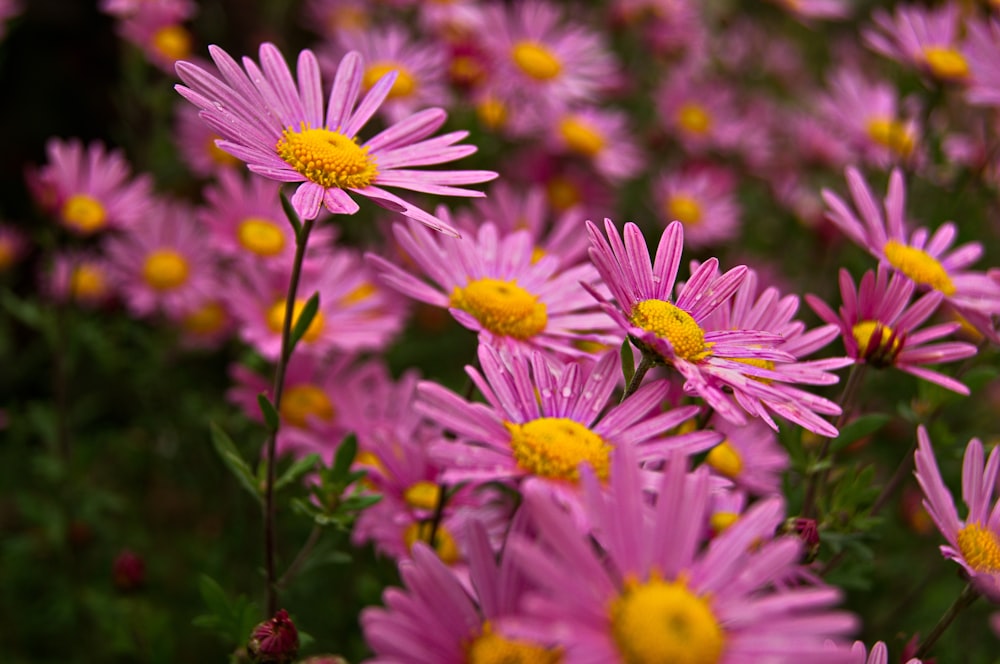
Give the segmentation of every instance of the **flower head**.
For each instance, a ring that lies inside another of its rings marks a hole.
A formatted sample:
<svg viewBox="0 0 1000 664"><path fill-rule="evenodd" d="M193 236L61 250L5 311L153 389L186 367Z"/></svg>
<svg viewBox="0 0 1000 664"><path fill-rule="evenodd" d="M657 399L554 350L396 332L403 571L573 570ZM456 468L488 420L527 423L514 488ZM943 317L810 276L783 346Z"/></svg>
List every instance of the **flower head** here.
<svg viewBox="0 0 1000 664"><path fill-rule="evenodd" d="M960 22L960 7L953 3L945 3L940 8L928 9L912 5L899 5L892 17L884 10L877 10L873 15L876 28L863 31L864 38L873 49L884 55L915 67L941 82L964 82L969 76L969 64L961 51L959 42Z"/></svg>
<svg viewBox="0 0 1000 664"><path fill-rule="evenodd" d="M968 31L964 52L968 60L970 72L970 79L966 93L966 97L970 103L995 107L1000 107L1000 19L995 17L985 21L970 21L967 27Z"/></svg>
<svg viewBox="0 0 1000 664"><path fill-rule="evenodd" d="M257 625L252 632L247 647L247 653L254 664L289 664L295 660L299 647L299 637L297 629L285 609L280 609L272 618Z"/></svg>
<svg viewBox="0 0 1000 664"><path fill-rule="evenodd" d="M733 194L733 178L723 170L699 168L662 174L654 182L654 192L662 218L665 222L680 221L685 226L685 241L691 248L717 245L738 235L740 222L740 210Z"/></svg>

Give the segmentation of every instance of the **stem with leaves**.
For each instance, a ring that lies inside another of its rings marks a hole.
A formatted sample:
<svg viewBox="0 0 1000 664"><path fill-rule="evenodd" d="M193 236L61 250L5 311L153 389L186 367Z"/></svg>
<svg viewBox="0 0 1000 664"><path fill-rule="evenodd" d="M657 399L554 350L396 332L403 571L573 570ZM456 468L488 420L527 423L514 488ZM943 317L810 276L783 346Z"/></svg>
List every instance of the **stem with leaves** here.
<svg viewBox="0 0 1000 664"><path fill-rule="evenodd" d="M969 606L980 596L978 591L969 582L938 622L922 643L914 655L918 659L923 659L940 637L963 610Z"/></svg>

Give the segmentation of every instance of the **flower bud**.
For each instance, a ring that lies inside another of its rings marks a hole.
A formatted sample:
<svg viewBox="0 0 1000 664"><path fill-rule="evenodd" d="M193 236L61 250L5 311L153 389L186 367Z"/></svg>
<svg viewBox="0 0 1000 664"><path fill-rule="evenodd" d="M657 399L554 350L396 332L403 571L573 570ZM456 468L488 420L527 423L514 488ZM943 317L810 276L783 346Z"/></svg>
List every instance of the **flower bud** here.
<svg viewBox="0 0 1000 664"><path fill-rule="evenodd" d="M145 565L143 559L129 549L123 549L113 563L113 577L115 585L120 591L129 592L138 590L145 583Z"/></svg>
<svg viewBox="0 0 1000 664"><path fill-rule="evenodd" d="M252 661L256 664L290 664L296 657L299 647L299 639L297 630L285 609L281 609L270 619L259 624L254 628L247 646L247 651Z"/></svg>

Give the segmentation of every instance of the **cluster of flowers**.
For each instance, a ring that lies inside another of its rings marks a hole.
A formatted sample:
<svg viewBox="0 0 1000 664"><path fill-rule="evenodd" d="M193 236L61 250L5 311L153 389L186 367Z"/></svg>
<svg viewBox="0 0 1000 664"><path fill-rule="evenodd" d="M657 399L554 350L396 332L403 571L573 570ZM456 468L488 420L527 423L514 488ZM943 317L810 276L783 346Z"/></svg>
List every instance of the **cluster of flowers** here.
<svg viewBox="0 0 1000 664"><path fill-rule="evenodd" d="M955 377L927 367L976 355L975 345L950 338L966 323L988 342L999 342L1000 271L974 272L984 248L974 241L956 247L957 225L910 229L903 173L940 177L927 139L931 119L972 132L947 134L941 145L949 160L998 183L996 110L1000 103L1000 18L962 13L959 2L875 14L861 38L872 50L907 66L956 103L940 119L870 74L864 50L849 43L822 87L799 64L798 49L745 18L716 27L693 0L617 0L605 8L617 30L634 32L656 59L643 79L625 77L622 57L593 24L546 1L432 3L313 0L305 5L309 27L321 30L321 44L299 54L294 74L275 45L261 45L258 62L210 46L211 64L189 57L192 2L105 0L101 8L120 19L121 34L182 80L176 142L194 174L208 179L197 205L155 193L151 175L133 175L123 155L96 143L51 139L47 163L28 174L38 205L85 246L57 255L44 281L52 297L98 308L121 303L134 315L175 325L186 344L211 347L236 337L268 361L279 359L287 290L300 233L287 221L279 183L295 185L288 203L300 219L321 221L307 243L293 318L317 292L320 306L288 366L277 449L292 456L318 452L328 463L345 433L357 435L368 489L383 499L360 516L352 536L399 560L405 590L387 590L384 607L366 610L361 624L378 661L467 662L858 661L868 653L845 640L859 628L855 617L835 608L841 594L803 563L802 539L788 532L780 478L790 461L776 434L782 419L818 436L835 438L841 406L817 393L848 366L894 367L963 395L970 390ZM692 262L686 280L678 281L684 248L718 247L742 232L735 190L743 169L764 180L776 200L812 228L825 218L879 261L858 283L842 269L840 311L811 294L806 300L825 324L811 329L797 317L800 298L768 285L766 272L712 258ZM1000 599L1000 509L989 510L1000 458L971 443L966 464L968 520L959 521L923 429L916 464L931 515L950 543L944 554L961 562L985 595ZM479 398L464 397L411 371L394 380L379 356L402 332L415 303L445 310L479 337L477 363L465 370ZM448 119L442 106L468 116L509 144L488 198L466 208L429 210L385 188L442 196L473 196L496 172L422 169L471 155L465 130L434 135ZM340 241L339 230L320 214L354 215L357 195L396 215L386 242L361 249ZM610 221L615 189L642 174L660 238L652 253L638 225ZM236 365L229 398L259 419L257 395L270 389L263 377ZM831 0L775 2L805 23L848 17L849 3ZM613 104L637 96L650 98L655 121L640 127L636 115ZM858 166L890 171L884 205L878 203ZM0 235L0 265L15 262L25 240L9 230ZM852 203L814 183L844 169ZM754 95L732 81L761 75L784 94ZM626 386L619 369L622 343L639 350ZM839 337L847 355L810 358ZM672 146L679 158L664 166L656 157L656 145ZM376 116L387 126L360 143L363 127ZM884 644L867 661L885 662ZM936 313L950 320L923 326Z"/></svg>

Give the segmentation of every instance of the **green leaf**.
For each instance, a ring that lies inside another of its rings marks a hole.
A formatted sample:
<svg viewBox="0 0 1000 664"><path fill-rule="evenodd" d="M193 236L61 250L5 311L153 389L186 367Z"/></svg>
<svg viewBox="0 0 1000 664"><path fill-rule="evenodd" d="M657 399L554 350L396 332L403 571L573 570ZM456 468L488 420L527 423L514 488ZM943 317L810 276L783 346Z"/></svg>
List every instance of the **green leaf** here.
<svg viewBox="0 0 1000 664"><path fill-rule="evenodd" d="M625 381L626 386L631 382L635 372L635 368L634 355L630 341L626 338L623 342L620 350L621 366Z"/></svg>
<svg viewBox="0 0 1000 664"><path fill-rule="evenodd" d="M259 611L255 604L242 595L231 600L219 584L212 578L204 574L199 577L199 590L208 612L194 618L191 624L216 632L233 646L244 644L254 627L260 620Z"/></svg>
<svg viewBox="0 0 1000 664"><path fill-rule="evenodd" d="M298 342L310 327L317 312L320 301L318 292L315 292L307 301L292 328L290 343L290 349L294 349ZM294 306L292 314L286 313L286 315L294 315Z"/></svg>
<svg viewBox="0 0 1000 664"><path fill-rule="evenodd" d="M346 479L357 452L357 439L352 433L344 438L337 450L331 474L331 480L336 481Z"/></svg>
<svg viewBox="0 0 1000 664"><path fill-rule="evenodd" d="M297 236L301 233L302 223L297 213L291 203L284 190L280 190L280 199L283 210Z"/></svg>
<svg viewBox="0 0 1000 664"><path fill-rule="evenodd" d="M212 422L210 426L213 446L225 464L244 488L260 502L263 502L254 473L250 467L242 457L233 442L225 432Z"/></svg>
<svg viewBox="0 0 1000 664"><path fill-rule="evenodd" d="M838 452L853 443L873 433L884 426L889 420L891 416L880 413L873 413L859 417L842 428L838 437L833 441L832 446L833 452Z"/></svg>
<svg viewBox="0 0 1000 664"><path fill-rule="evenodd" d="M267 427L269 431L274 432L278 430L280 419L278 413L274 406L268 398L265 393L260 393L257 397L258 403Z"/></svg>
<svg viewBox="0 0 1000 664"><path fill-rule="evenodd" d="M295 482L305 474L310 471L315 469L320 460L320 455L316 454L311 454L293 463L276 481L274 488L279 490Z"/></svg>

